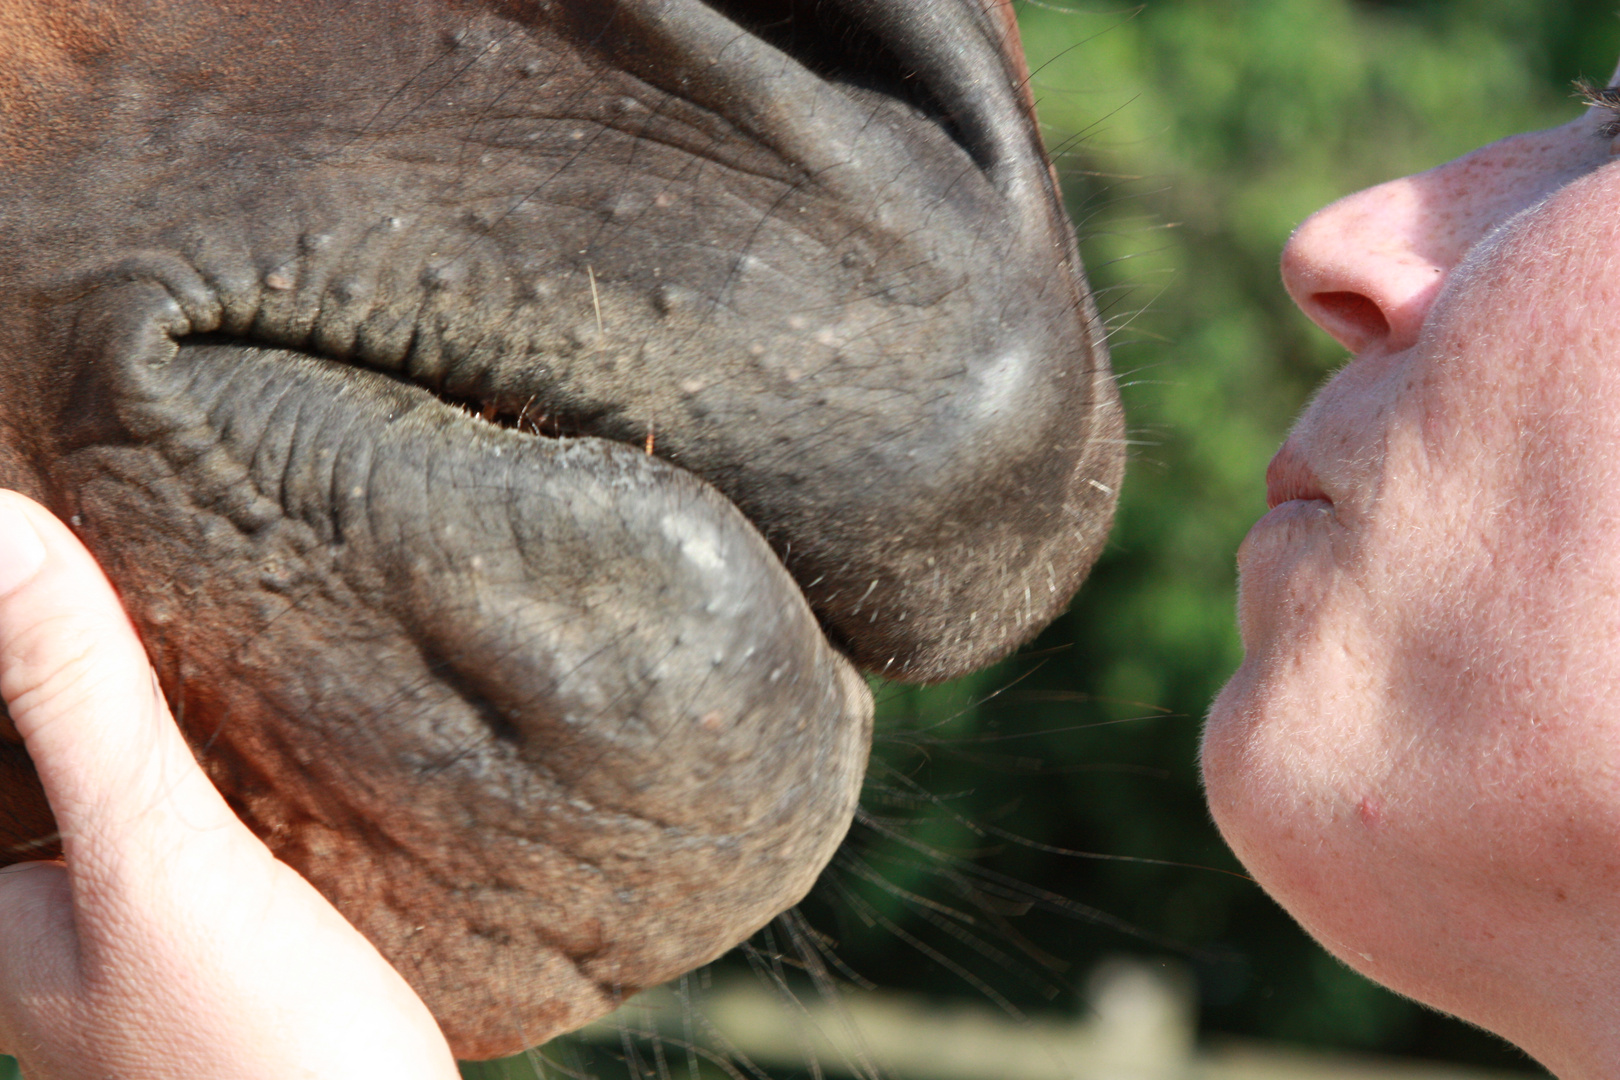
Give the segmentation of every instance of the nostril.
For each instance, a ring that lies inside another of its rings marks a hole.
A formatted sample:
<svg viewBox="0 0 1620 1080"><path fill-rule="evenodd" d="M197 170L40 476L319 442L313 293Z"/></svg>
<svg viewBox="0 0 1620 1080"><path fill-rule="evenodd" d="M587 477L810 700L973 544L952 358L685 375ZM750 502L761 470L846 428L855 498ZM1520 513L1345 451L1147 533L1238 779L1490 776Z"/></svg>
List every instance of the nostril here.
<svg viewBox="0 0 1620 1080"><path fill-rule="evenodd" d="M737 26L788 55L828 82L897 99L937 126L988 173L994 171L1009 156L1007 122L1018 128L1023 118L1014 84L1005 67L999 40L986 19L976 21L938 0L909 7L862 0L701 0Z"/></svg>
<svg viewBox="0 0 1620 1080"><path fill-rule="evenodd" d="M1310 312L1321 326L1352 351L1360 351L1374 342L1388 338L1391 332L1390 324L1379 305L1361 293L1352 291L1315 292L1309 296Z"/></svg>
<svg viewBox="0 0 1620 1080"><path fill-rule="evenodd" d="M950 112L926 79L902 59L886 40L840 4L819 0L704 0L744 30L776 47L828 81L881 93L904 102L941 127L955 142L972 152Z"/></svg>

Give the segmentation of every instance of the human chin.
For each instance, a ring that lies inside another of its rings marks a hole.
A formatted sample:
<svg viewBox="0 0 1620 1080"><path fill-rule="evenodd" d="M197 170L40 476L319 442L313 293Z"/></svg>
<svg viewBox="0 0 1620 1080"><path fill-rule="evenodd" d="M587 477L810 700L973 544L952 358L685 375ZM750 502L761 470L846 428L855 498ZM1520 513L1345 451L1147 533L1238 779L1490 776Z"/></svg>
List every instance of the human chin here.
<svg viewBox="0 0 1620 1080"><path fill-rule="evenodd" d="M1322 545L1303 544L1292 550L1259 533L1242 553L1245 660L1212 705L1204 732L1201 762L1209 807L1223 837L1255 881L1332 954L1367 976L1428 1001L1447 1000L1428 971L1413 971L1413 959L1446 933L1433 919L1457 916L1459 889L1422 846L1431 828L1456 836L1444 812L1436 822L1435 805L1459 802L1446 770L1422 742L1431 703L1396 678L1406 642L1389 640L1390 614L1359 576L1337 564L1323 566ZM1410 911L1414 896L1423 896L1434 910Z"/></svg>
<svg viewBox="0 0 1620 1080"><path fill-rule="evenodd" d="M1252 533L1241 554L1240 618L1245 648L1244 662L1214 702L1204 729L1201 762L1210 809L1225 839L1260 884L1297 916L1320 903L1327 883L1322 874L1324 847L1366 787L1360 776L1369 753L1366 711L1374 705L1361 618L1351 603L1353 594L1333 572L1329 548L1310 533L1328 508L1283 504L1284 513Z"/></svg>
<svg viewBox="0 0 1620 1080"><path fill-rule="evenodd" d="M1204 732L1202 766L1210 809L1225 839L1260 884L1331 950L1360 970L1389 979L1368 957L1385 954L1389 927L1400 923L1378 881L1392 837L1385 821L1389 798L1408 801L1411 776L1393 777L1402 767L1391 747L1420 727L1402 681L1395 678L1408 614L1394 598L1412 594L1391 579L1436 579L1451 545L1431 549L1393 519L1435 521L1435 509L1423 501L1422 405L1409 391L1418 350L1364 355L1334 378L1310 406L1267 472L1271 511L1255 525L1239 550L1239 623L1246 658L1211 708ZM1396 513L1393 503L1419 516Z"/></svg>

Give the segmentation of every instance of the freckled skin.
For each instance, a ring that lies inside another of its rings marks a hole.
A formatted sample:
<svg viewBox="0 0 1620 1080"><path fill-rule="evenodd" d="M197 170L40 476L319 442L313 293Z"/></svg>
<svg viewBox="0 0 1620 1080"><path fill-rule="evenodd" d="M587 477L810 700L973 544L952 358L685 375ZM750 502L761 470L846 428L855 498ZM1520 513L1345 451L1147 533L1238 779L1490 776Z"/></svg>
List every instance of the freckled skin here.
<svg viewBox="0 0 1620 1080"><path fill-rule="evenodd" d="M1325 209L1299 228L1282 260L1295 302L1358 356L1327 385L1296 426L1271 473L1278 505L1250 534L1240 555L1244 663L1211 710L1202 753L1210 804L1223 833L1257 879L1333 953L1374 980L1511 1038L1563 1078L1611 1077L1620 1054L1620 949L1620 544L1620 366L1614 364L1620 306L1620 178L1600 110L1561 128L1502 141L1436 170L1370 189Z"/></svg>
<svg viewBox="0 0 1620 1080"><path fill-rule="evenodd" d="M198 755L244 819L371 938L429 1004L461 1057L492 1056L537 1043L722 952L802 896L850 822L867 751L872 702L858 671L941 679L1004 655L1062 609L1102 545L1122 468L1121 421L1096 318L1033 120L1010 11L998 3L847 0L822 5L574 0L359 0L347 4L175 1L0 3L0 483L42 500L76 528L118 587ZM53 828L20 745L0 737L0 844L10 861L50 852Z"/></svg>

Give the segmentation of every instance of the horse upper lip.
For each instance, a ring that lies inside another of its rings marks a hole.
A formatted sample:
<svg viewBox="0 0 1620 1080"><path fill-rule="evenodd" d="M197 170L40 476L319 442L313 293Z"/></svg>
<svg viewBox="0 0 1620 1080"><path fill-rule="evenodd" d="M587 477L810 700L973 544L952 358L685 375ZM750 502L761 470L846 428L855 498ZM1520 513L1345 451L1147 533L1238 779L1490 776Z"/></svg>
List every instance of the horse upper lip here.
<svg viewBox="0 0 1620 1080"><path fill-rule="evenodd" d="M1296 500L1320 500L1331 504L1333 500L1325 492L1317 476L1294 439L1290 438L1270 461L1266 473L1268 510L1286 502Z"/></svg>

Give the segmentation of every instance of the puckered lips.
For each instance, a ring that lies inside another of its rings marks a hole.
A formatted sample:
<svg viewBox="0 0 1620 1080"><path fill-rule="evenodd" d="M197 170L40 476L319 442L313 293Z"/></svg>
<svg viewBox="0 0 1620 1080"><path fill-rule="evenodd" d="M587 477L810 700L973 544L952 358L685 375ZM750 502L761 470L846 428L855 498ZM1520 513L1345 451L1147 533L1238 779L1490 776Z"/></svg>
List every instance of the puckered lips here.
<svg viewBox="0 0 1620 1080"><path fill-rule="evenodd" d="M1326 493L1295 439L1290 437L1269 463L1266 473L1268 510L1291 501L1321 501L1331 505L1333 501Z"/></svg>

